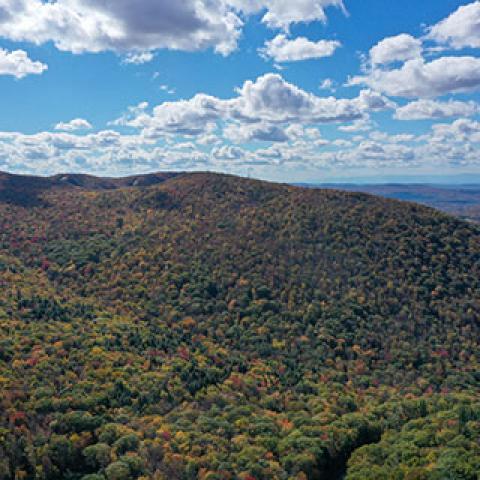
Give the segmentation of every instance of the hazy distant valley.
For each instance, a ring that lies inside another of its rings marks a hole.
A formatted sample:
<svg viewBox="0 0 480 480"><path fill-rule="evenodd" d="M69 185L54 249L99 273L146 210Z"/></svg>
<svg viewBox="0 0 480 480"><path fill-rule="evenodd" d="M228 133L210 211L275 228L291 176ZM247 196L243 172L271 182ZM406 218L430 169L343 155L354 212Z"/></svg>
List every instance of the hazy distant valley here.
<svg viewBox="0 0 480 480"><path fill-rule="evenodd" d="M476 184L457 185L409 184L384 184L366 185L343 183L333 184L328 183L324 184L303 184L311 188L322 188L343 190L347 191L368 193L394 199L418 203L426 205L451 214L468 221L480 222L480 185Z"/></svg>

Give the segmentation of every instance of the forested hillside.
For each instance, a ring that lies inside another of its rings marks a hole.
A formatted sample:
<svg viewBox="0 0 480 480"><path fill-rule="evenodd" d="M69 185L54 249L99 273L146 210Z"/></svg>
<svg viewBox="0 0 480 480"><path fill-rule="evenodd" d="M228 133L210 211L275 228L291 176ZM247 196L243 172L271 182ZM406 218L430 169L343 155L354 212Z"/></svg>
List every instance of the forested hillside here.
<svg viewBox="0 0 480 480"><path fill-rule="evenodd" d="M90 480L163 479L194 480L451 479L478 480L480 468L480 228L422 206L360 194L299 188L213 174L178 174L123 182L73 178L0 180L0 479Z"/></svg>

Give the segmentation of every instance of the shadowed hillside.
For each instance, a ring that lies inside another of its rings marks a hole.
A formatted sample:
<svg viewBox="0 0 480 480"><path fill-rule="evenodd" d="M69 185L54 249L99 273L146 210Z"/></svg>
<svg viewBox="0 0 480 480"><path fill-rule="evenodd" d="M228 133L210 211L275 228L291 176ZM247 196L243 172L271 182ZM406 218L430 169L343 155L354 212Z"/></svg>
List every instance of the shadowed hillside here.
<svg viewBox="0 0 480 480"><path fill-rule="evenodd" d="M43 192L54 189L67 189L78 188L88 190L107 190L125 187L144 187L158 184L177 175L174 173L156 173L120 178L110 178L79 174L61 174L50 177L40 177L24 175L17 175L0 172L0 202L15 204L22 206L35 206L42 202L41 196Z"/></svg>
<svg viewBox="0 0 480 480"><path fill-rule="evenodd" d="M317 480L322 479L476 479L480 466L479 342L480 324L480 230L476 227L423 206L356 193L298 188L215 174L181 174L116 180L70 175L42 179L7 177L0 181L0 381L5 393L0 402L0 478L19 478L107 480L138 478L165 479ZM12 201L9 196L26 191L25 182L30 182L36 202Z"/></svg>

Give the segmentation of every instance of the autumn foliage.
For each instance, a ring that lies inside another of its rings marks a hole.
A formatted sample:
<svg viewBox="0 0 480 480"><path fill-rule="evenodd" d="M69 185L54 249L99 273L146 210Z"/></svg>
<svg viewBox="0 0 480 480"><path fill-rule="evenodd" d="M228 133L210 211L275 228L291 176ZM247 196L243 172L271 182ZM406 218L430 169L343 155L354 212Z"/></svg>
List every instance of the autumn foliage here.
<svg viewBox="0 0 480 480"><path fill-rule="evenodd" d="M82 480L165 479L244 480L391 479L477 479L480 468L480 344L480 234L478 227L424 207L360 194L303 189L214 174L183 174L138 187L121 184L42 187L27 203L21 200L21 182L0 198L0 479Z"/></svg>

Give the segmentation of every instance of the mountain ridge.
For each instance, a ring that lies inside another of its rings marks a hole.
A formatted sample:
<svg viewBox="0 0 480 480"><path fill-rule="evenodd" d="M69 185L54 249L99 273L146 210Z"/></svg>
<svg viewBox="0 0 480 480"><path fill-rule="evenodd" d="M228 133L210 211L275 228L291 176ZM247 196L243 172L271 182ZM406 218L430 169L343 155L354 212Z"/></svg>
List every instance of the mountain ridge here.
<svg viewBox="0 0 480 480"><path fill-rule="evenodd" d="M29 206L0 201L0 382L6 395L0 401L0 472L6 478L109 480L137 478L192 480L317 480L345 477L349 480L391 478L392 472L400 478L440 479L446 476L474 480L480 464L480 452L476 440L479 429L480 236L478 227L424 206L364 194L302 188L218 174L181 174L151 186L113 189L53 188L39 192L37 202Z"/></svg>
<svg viewBox="0 0 480 480"><path fill-rule="evenodd" d="M10 203L17 203L31 206L35 204L42 192L54 189L66 189L79 188L87 190L109 190L130 187L143 187L157 184L181 174L179 173L160 172L148 174L142 174L124 177L101 177L84 174L58 174L50 176L21 175L4 172L0 172L0 200L6 201Z"/></svg>
<svg viewBox="0 0 480 480"><path fill-rule="evenodd" d="M158 172L116 177L102 176L74 173L62 173L46 176L16 174L0 171L0 201L28 207L35 206L43 193L53 189L96 191L118 190L124 188L133 188L152 187L176 178L192 176L199 176L206 175L215 178L229 177L241 179L245 181L258 181L265 185L291 187L302 189L330 190L360 195L367 195L386 198L396 201L408 202L410 200L384 196L377 192L363 189L352 184L321 184L317 185L301 183L275 182L259 180L222 173L201 171L195 172ZM455 216L455 212L450 212L442 208L436 209ZM434 205L423 204L434 209ZM409 202L417 203L413 199Z"/></svg>

